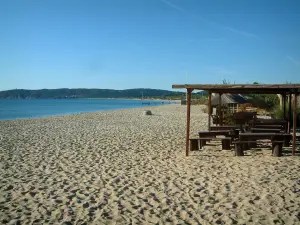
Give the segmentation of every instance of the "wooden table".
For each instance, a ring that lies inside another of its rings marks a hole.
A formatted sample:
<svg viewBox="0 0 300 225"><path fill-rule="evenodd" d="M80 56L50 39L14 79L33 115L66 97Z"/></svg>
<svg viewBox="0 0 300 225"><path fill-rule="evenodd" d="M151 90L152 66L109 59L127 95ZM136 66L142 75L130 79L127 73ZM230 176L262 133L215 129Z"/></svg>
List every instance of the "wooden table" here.
<svg viewBox="0 0 300 225"><path fill-rule="evenodd" d="M232 130L213 130L211 131L201 131L198 133L200 137L212 137L216 138L214 137L222 135L226 136L230 136L230 132L231 134Z"/></svg>
<svg viewBox="0 0 300 225"><path fill-rule="evenodd" d="M287 136L291 136L290 134L282 133L278 133L270 132L268 133L240 133L239 136L240 140L242 137L242 139L250 137L252 138L256 138L257 140L262 139L270 139L274 137L285 139L283 138Z"/></svg>
<svg viewBox="0 0 300 225"><path fill-rule="evenodd" d="M270 139L272 143L272 151L273 155L277 156L281 156L282 152L282 145L285 144L290 141L291 137L291 135L290 134L282 133L241 133L239 134L239 138L240 139L235 142L236 146L235 150L237 155L243 155L243 150L249 148L248 144L256 144L257 140L266 139ZM250 146L253 147L255 146Z"/></svg>
<svg viewBox="0 0 300 225"><path fill-rule="evenodd" d="M269 123L278 124L282 124L287 122L286 120L282 119L277 119L269 118L271 119L256 118L255 121L257 123L267 123L271 124Z"/></svg>
<svg viewBox="0 0 300 225"><path fill-rule="evenodd" d="M253 133L279 133L283 130L282 129L270 128L258 128L254 127L256 128L250 128L250 131Z"/></svg>
<svg viewBox="0 0 300 225"><path fill-rule="evenodd" d="M275 124L257 124L253 126L256 128L264 128L279 129L283 129L283 125Z"/></svg>
<svg viewBox="0 0 300 225"><path fill-rule="evenodd" d="M223 126L212 126L210 127L210 131L218 131L223 130L227 131L225 130L230 130L239 129L240 127L240 125L227 125Z"/></svg>

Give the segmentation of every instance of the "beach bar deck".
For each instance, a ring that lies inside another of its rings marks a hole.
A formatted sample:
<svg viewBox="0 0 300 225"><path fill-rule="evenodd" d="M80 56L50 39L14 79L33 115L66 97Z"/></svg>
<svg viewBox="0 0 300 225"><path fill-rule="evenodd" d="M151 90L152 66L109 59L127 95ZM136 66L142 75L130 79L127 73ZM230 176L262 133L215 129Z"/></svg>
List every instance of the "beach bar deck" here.
<svg viewBox="0 0 300 225"><path fill-rule="evenodd" d="M295 155L296 151L296 138L297 116L297 97L300 92L300 84L176 84L172 85L172 89L186 89L187 93L187 115L186 138L186 156L190 155L189 154L190 124L191 98L191 94L193 90L202 90L208 92L208 130L210 130L211 120L211 105L212 93L219 93L219 106L221 109L221 98L222 94L228 93L249 94L253 93L258 94L280 94L283 100L283 110L284 114L283 119L287 121L287 125L286 132L290 134L291 125L291 121L293 121L292 144L292 154ZM223 123L222 113L220 115L220 127ZM293 101L294 109L292 113L292 100ZM286 107L286 102L288 99L288 110ZM287 116L287 109L289 114Z"/></svg>

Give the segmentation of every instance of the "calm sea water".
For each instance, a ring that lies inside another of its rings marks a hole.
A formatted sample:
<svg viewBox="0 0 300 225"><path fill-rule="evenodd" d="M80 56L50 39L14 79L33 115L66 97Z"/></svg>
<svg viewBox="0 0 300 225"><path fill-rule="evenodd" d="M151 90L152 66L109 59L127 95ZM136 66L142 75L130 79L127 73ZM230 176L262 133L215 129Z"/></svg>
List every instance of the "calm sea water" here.
<svg viewBox="0 0 300 225"><path fill-rule="evenodd" d="M132 108L145 107L149 105L143 104L141 100L127 100L105 99L40 99L32 99L28 100L0 100L0 120L18 119L25 118L41 117L48 116L69 114L100 111L109 110ZM153 100L144 100L143 103L150 103L150 105L160 105L163 101ZM168 104L168 101L164 101L164 104Z"/></svg>

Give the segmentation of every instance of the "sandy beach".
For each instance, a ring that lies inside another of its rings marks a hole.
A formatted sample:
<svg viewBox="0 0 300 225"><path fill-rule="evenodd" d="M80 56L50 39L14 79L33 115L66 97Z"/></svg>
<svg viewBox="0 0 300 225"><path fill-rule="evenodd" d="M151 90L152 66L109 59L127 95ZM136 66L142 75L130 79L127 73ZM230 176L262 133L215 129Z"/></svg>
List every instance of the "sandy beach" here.
<svg viewBox="0 0 300 225"><path fill-rule="evenodd" d="M245 157L234 157L232 151L224 150L216 143L206 146L203 151L192 151L189 157L185 156L186 107L179 105L147 107L152 111L153 116L142 116L144 108L81 114L22 120L0 121L0 224L300 224L300 156L286 156L278 158L272 157L269 149L248 151ZM192 106L191 123L191 135L196 137L198 130L207 130L207 115L200 110L205 106Z"/></svg>

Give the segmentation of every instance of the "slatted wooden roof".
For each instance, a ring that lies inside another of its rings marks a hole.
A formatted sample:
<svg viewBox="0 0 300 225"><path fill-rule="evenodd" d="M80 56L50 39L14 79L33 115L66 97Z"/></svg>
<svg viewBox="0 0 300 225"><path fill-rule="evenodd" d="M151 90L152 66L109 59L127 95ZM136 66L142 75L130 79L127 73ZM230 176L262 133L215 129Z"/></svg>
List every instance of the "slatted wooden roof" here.
<svg viewBox="0 0 300 225"><path fill-rule="evenodd" d="M300 93L300 84L176 84L172 85L173 90L174 89L189 89L200 90L209 91L213 93L260 93L279 94Z"/></svg>
<svg viewBox="0 0 300 225"><path fill-rule="evenodd" d="M247 102L247 99L243 96L239 94L229 94L225 93L227 94L222 94L221 99L221 104L233 104L231 103L243 104ZM211 105L214 106L219 105L219 94L215 94L212 98L211 101Z"/></svg>

